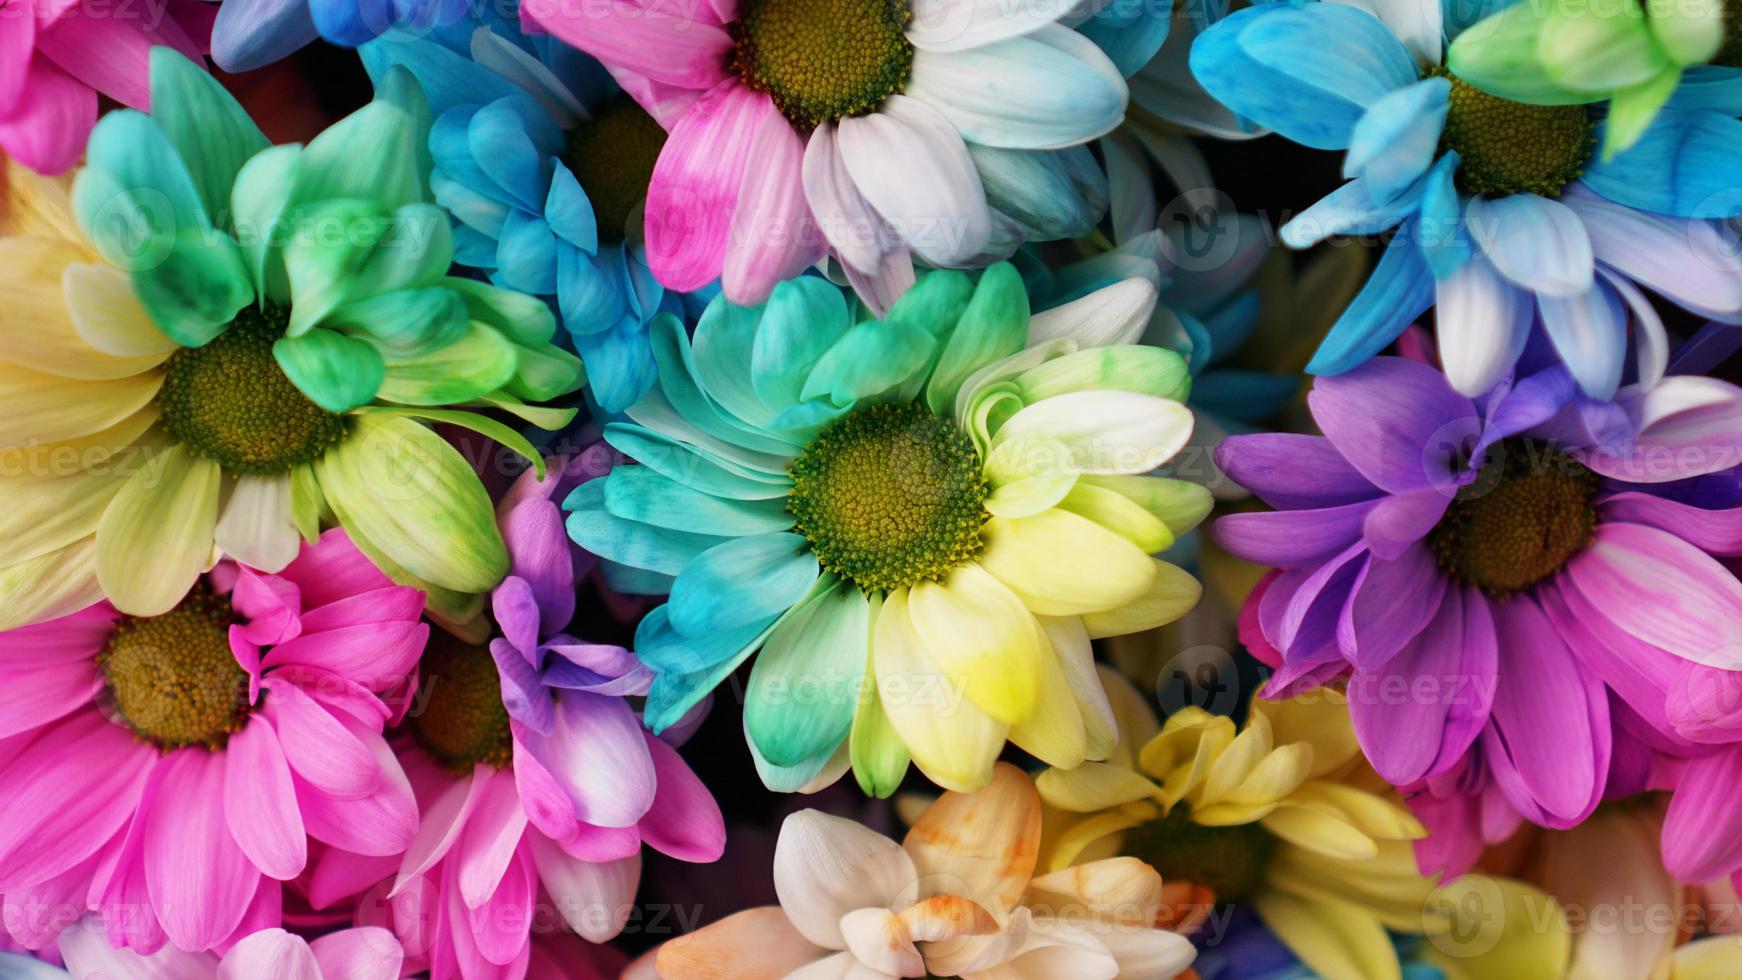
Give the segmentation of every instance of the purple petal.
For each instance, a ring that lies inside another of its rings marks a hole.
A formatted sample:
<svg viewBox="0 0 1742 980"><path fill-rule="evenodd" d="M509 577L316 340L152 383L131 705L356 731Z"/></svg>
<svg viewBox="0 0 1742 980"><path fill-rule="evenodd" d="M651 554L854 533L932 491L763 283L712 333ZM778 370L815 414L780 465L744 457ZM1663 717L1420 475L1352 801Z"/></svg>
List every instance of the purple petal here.
<svg viewBox="0 0 1742 980"><path fill-rule="evenodd" d="M1337 626L1339 647L1357 668L1374 671L1388 661L1434 617L1449 583L1430 552L1424 545L1415 544L1393 562L1374 557L1358 575Z"/></svg>
<svg viewBox="0 0 1742 980"><path fill-rule="evenodd" d="M1442 374L1426 365L1402 358L1378 357L1348 374L1317 378L1308 400L1314 419L1342 456L1371 483L1393 493L1451 485L1458 455L1476 437L1478 425L1475 409L1470 400L1452 390Z"/></svg>
<svg viewBox="0 0 1742 980"><path fill-rule="evenodd" d="M534 669L542 666L538 661L539 652L540 610L530 583L518 576L510 575L494 589L491 596L492 612L504 638Z"/></svg>
<svg viewBox="0 0 1742 980"><path fill-rule="evenodd" d="M1344 459L1327 438L1286 432L1229 436L1216 451L1216 463L1234 481L1274 507L1300 509L1335 506L1369 499L1381 493Z"/></svg>
<svg viewBox="0 0 1742 980"><path fill-rule="evenodd" d="M622 699L565 691L557 700L555 725L549 737L526 730L521 743L567 792L578 820L607 827L631 827L639 821L653 802L655 787L653 767L640 721Z"/></svg>
<svg viewBox="0 0 1742 980"><path fill-rule="evenodd" d="M1342 655L1336 639L1337 622L1352 587L1368 558L1363 546L1357 544L1305 576L1285 572L1266 593L1260 611L1266 634L1289 663L1324 662L1328 658L1340 659Z"/></svg>
<svg viewBox="0 0 1742 980"><path fill-rule="evenodd" d="M498 669L502 701L510 716L542 735L549 735L554 725L554 703L548 688L524 655L505 639L497 638L490 642L489 649Z"/></svg>
<svg viewBox="0 0 1742 980"><path fill-rule="evenodd" d="M1366 515L1363 524L1363 536L1370 550L1380 559L1389 560L1399 557L1407 548L1427 535L1444 514L1452 498L1442 491L1429 489L1383 498L1375 508Z"/></svg>
<svg viewBox="0 0 1742 980"><path fill-rule="evenodd" d="M564 629L573 617L575 601L574 571L569 542L560 508L549 499L534 498L525 500L506 512L501 522L501 530L511 558L511 575L526 582L540 615L538 635L549 635Z"/></svg>
<svg viewBox="0 0 1742 980"><path fill-rule="evenodd" d="M1742 507L1717 510L1702 508L1641 492L1625 492L1609 498L1601 506L1601 520L1645 525L1666 531L1708 553L1723 556L1742 556Z"/></svg>
<svg viewBox="0 0 1742 980"><path fill-rule="evenodd" d="M1636 524L1608 524L1600 526L1592 543L1565 567L1571 583L1612 623L1629 634L1686 659L1716 667L1734 667L1742 640L1742 583L1719 562L1695 546L1669 532Z"/></svg>
<svg viewBox="0 0 1742 980"><path fill-rule="evenodd" d="M1742 869L1742 808L1735 804L1742 785L1742 746L1730 746L1714 753L1688 761L1669 804L1662 833L1662 848L1666 869L1680 881L1705 882Z"/></svg>
<svg viewBox="0 0 1742 980"><path fill-rule="evenodd" d="M1214 522L1214 536L1222 547L1236 556L1258 564L1288 568L1316 564L1332 557L1360 539L1365 515L1379 504L1377 499L1321 509L1240 513L1229 515Z"/></svg>

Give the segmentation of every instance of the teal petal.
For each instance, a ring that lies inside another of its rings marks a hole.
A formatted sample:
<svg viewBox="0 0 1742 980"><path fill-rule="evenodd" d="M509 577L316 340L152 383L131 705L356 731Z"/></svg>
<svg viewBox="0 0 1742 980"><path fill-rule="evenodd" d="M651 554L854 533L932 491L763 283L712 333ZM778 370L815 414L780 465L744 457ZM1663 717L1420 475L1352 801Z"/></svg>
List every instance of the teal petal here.
<svg viewBox="0 0 1742 980"><path fill-rule="evenodd" d="M186 163L162 127L148 115L126 109L106 114L93 129L88 143L86 168L78 180L89 188L75 199L75 213L83 231L110 263L133 270L151 260L138 241L142 233L154 242L212 231L212 220ZM125 200L112 200L110 195L127 195Z"/></svg>
<svg viewBox="0 0 1742 980"><path fill-rule="evenodd" d="M722 445L710 447L723 453L737 446L753 454L773 454L776 459L791 456L791 443L721 413L714 407L697 376L688 335L679 319L667 312L654 318L649 327L652 352L659 374L658 392L679 418L656 421L648 414L654 407L647 398L629 409L630 416L639 422L672 435L680 434L671 422L682 422L694 430L681 436L699 442L718 440ZM784 464L770 462L775 469L784 471Z"/></svg>
<svg viewBox="0 0 1742 980"><path fill-rule="evenodd" d="M804 598L821 571L805 537L788 531L732 539L698 556L683 569L673 587L669 609L673 628L688 637L732 629L762 618L778 615Z"/></svg>
<svg viewBox="0 0 1742 980"><path fill-rule="evenodd" d="M282 305L290 302L290 289L282 258L273 244L281 239L285 223L284 214L301 151L301 146L286 145L269 148L246 162L236 176L230 197L232 220L237 228L249 230L239 238L244 259L257 293L267 301Z"/></svg>
<svg viewBox="0 0 1742 980"><path fill-rule="evenodd" d="M755 535L788 530L793 524L792 516L786 511L784 498L746 500L717 496L675 481L646 466L626 466L615 469L605 487L605 506L609 512L623 519L674 530L703 527L729 535Z"/></svg>
<svg viewBox="0 0 1742 980"><path fill-rule="evenodd" d="M682 638L671 630L662 607L647 615L637 631L635 647L638 657L658 672L648 695L643 714L646 725L657 734L681 719L752 654L772 621L704 638ZM684 664L697 664L690 670L677 669Z"/></svg>
<svg viewBox="0 0 1742 980"><path fill-rule="evenodd" d="M468 333L470 316L466 303L454 291L441 287L423 287L383 293L339 306L326 320L326 327L365 336L386 355L406 357L429 353L456 342Z"/></svg>
<svg viewBox="0 0 1742 980"><path fill-rule="evenodd" d="M870 616L868 599L857 588L837 588L781 620L768 637L751 671L745 702L745 727L751 741L767 761L779 766L798 766L819 754L826 759L848 735L858 703L861 681L869 656Z"/></svg>
<svg viewBox="0 0 1742 980"><path fill-rule="evenodd" d="M548 401L579 389L587 378L580 358L574 354L553 345L545 344L534 348L515 344L516 362L514 374L504 386L504 390L520 398L531 401Z"/></svg>
<svg viewBox="0 0 1742 980"><path fill-rule="evenodd" d="M468 279L448 276L440 283L458 293L467 303L472 319L479 320L497 329L516 343L525 346L536 346L549 343L555 335L557 321L548 304L539 298Z"/></svg>
<svg viewBox="0 0 1742 980"><path fill-rule="evenodd" d="M693 558L727 539L715 536L658 528L619 518L607 512L604 502L604 482L610 477L601 477L577 487L562 504L569 513L566 524L571 539L593 554L622 564L672 576L678 575Z"/></svg>
<svg viewBox="0 0 1742 980"><path fill-rule="evenodd" d="M411 204L386 213L363 201L343 199L309 207L305 219L314 233L292 237L283 252L293 300L289 331L293 335L316 325L342 304L382 293L436 283L444 278L452 260L452 235L446 214L433 205Z"/></svg>
<svg viewBox="0 0 1742 980"><path fill-rule="evenodd" d="M848 309L841 289L819 277L807 276L779 283L767 300L753 346L751 361L751 386L762 401L778 411L800 402L805 381L816 362L848 328Z"/></svg>
<svg viewBox="0 0 1742 980"><path fill-rule="evenodd" d="M889 319L885 321L865 321L849 329L818 361L805 382L802 395L805 400L827 397L837 405L844 405L897 389L923 373L938 345L935 334L906 320Z"/></svg>
<svg viewBox="0 0 1742 980"><path fill-rule="evenodd" d="M304 204L342 198L368 200L384 211L426 200L427 177L431 169L427 138L430 125L429 113L413 78L402 68L392 68L377 89L377 99L325 130L306 146L291 196L294 203Z"/></svg>
<svg viewBox="0 0 1742 980"><path fill-rule="evenodd" d="M341 413L371 402L382 383L384 369L381 355L369 344L333 331L317 329L295 337L282 337L274 343L273 350L276 361L293 383L312 401L329 412Z"/></svg>
<svg viewBox="0 0 1742 980"><path fill-rule="evenodd" d="M692 353L698 378L710 397L728 412L755 427L766 431L776 412L760 398L753 386L753 349L764 307L743 307L718 298L706 307L697 324L692 343Z"/></svg>
<svg viewBox="0 0 1742 980"><path fill-rule="evenodd" d="M967 378L984 366L1021 350L1026 342L1030 309L1024 284L1014 265L1000 262L985 271L971 300L948 339L925 391L927 403L934 414L949 416L953 411L958 390Z"/></svg>
<svg viewBox="0 0 1742 980"><path fill-rule="evenodd" d="M253 156L271 145L239 103L213 76L170 47L153 47L150 57L151 114L187 166L208 214L221 215L231 200L232 187L242 167Z"/></svg>
<svg viewBox="0 0 1742 980"><path fill-rule="evenodd" d="M791 480L749 469L699 447L687 444L634 424L615 423L605 426L603 438L612 447L669 478L713 495L744 500L784 498L792 486Z"/></svg>
<svg viewBox="0 0 1742 980"><path fill-rule="evenodd" d="M813 755L790 765L776 765L764 756L746 730L746 743L758 776L766 788L775 793L797 793L805 790L833 767L843 767L848 764L845 742L829 746Z"/></svg>
<svg viewBox="0 0 1742 980"><path fill-rule="evenodd" d="M897 320L922 327L934 335L940 336L953 328L966 307L974 291L973 281L964 273L957 270L938 270L923 276L890 307L885 320Z"/></svg>

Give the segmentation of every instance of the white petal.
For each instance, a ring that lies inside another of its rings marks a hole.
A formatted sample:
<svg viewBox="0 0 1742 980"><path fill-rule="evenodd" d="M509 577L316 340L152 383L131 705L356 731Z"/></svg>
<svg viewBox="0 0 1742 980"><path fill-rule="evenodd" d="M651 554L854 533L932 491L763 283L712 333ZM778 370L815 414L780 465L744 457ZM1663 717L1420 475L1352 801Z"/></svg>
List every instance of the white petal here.
<svg viewBox="0 0 1742 980"><path fill-rule="evenodd" d="M1134 343L1143 333L1156 306L1158 291L1155 284L1144 278L1129 278L1102 288L1063 305L1036 313L1030 318L1028 346L1033 347L1057 338L1071 338L1084 347L1110 346Z"/></svg>
<svg viewBox="0 0 1742 980"><path fill-rule="evenodd" d="M906 93L935 107L968 142L995 147L1039 150L1058 149L1087 142L1111 131L1122 120L1128 96L1125 82L1112 62L1092 41L1069 29L1051 24L1034 33L963 52L947 54L916 52Z"/></svg>
<svg viewBox="0 0 1742 980"><path fill-rule="evenodd" d="M301 540L292 518L290 477L285 474L274 476L243 475L238 479L214 533L215 542L225 554L241 563L266 572L278 572L294 560L300 548Z"/></svg>
<svg viewBox="0 0 1742 980"><path fill-rule="evenodd" d="M1591 241L1579 216L1567 205L1531 194L1515 194L1497 199L1471 198L1465 217L1466 228L1503 277L1539 294L1562 297L1579 295L1591 287L1594 265Z"/></svg>
<svg viewBox="0 0 1742 980"><path fill-rule="evenodd" d="M840 928L848 948L862 965L871 969L899 977L914 977L924 975L924 962L902 923L887 907L857 909L844 915L840 922Z"/></svg>
<svg viewBox="0 0 1742 980"><path fill-rule="evenodd" d="M911 0L912 19L907 27L907 37L916 47L925 51L942 52L966 50L1035 31L1060 19L1079 5L1080 0L1026 0L1020 3L1011 3L1006 0Z"/></svg>
<svg viewBox="0 0 1742 980"><path fill-rule="evenodd" d="M834 950L846 947L840 921L843 916L856 909L910 904L916 896L917 873L907 852L891 840L851 820L808 809L788 816L781 829L774 858L773 873L777 896L791 923L810 941Z"/></svg>
<svg viewBox="0 0 1742 980"><path fill-rule="evenodd" d="M1418 62L1433 65L1441 64L1445 41L1443 30L1443 15L1440 0L1328 0L1366 11L1381 21L1404 45Z"/></svg>
<svg viewBox="0 0 1742 980"><path fill-rule="evenodd" d="M1179 402L1127 391L1096 390L1072 392L1044 399L1020 410L997 431L994 446L1010 438L1033 436L1055 439L1071 451L1071 465L1079 472L1107 474L1146 474L1174 456L1189 440L1193 426L1192 412Z"/></svg>
<svg viewBox="0 0 1742 980"><path fill-rule="evenodd" d="M843 263L861 273L877 271L885 255L898 250L901 242L888 233L882 218L860 193L848 173L840 151L838 133L833 123L824 123L813 132L806 146L802 170L802 179L806 197L818 227Z"/></svg>
<svg viewBox="0 0 1742 980"><path fill-rule="evenodd" d="M916 99L898 95L887 98L882 112L841 120L838 134L839 146L846 168L859 192L900 234L913 250L938 266L959 265L985 249L993 226L982 184L961 136L937 110Z"/></svg>
<svg viewBox="0 0 1742 980"><path fill-rule="evenodd" d="M606 942L621 932L633 907L641 869L640 853L613 861L589 862L573 858L541 833L533 832L528 835L540 881L553 898L565 921L575 932L591 943Z"/></svg>
<svg viewBox="0 0 1742 980"><path fill-rule="evenodd" d="M1533 311L1528 295L1501 279L1486 258L1478 254L1472 256L1436 286L1438 351L1446 374L1456 391L1474 397L1488 392L1514 365L1529 336Z"/></svg>
<svg viewBox="0 0 1742 980"><path fill-rule="evenodd" d="M84 920L63 931L59 938L59 948L69 973L75 978L102 977L125 978L129 980L204 980L213 976L217 968L217 958L209 953L188 953L167 944L151 957L142 956L130 949L113 949L104 937L102 924L93 917Z"/></svg>

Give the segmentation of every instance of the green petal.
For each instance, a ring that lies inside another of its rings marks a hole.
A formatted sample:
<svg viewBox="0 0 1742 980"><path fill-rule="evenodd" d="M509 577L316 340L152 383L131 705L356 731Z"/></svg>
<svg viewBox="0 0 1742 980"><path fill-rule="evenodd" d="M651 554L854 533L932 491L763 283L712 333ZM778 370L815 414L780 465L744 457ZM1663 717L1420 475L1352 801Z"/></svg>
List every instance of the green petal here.
<svg viewBox="0 0 1742 980"><path fill-rule="evenodd" d="M1538 45L1546 25L1532 4L1525 3L1510 7L1481 21L1455 38L1447 50L1447 67L1454 75L1487 92L1511 100L1540 105L1582 104L1598 100L1610 90L1606 83L1593 90L1572 89L1557 81L1548 74Z"/></svg>
<svg viewBox="0 0 1742 980"><path fill-rule="evenodd" d="M316 329L301 335L281 337L273 346L275 360L294 384L313 402L329 412L341 413L370 402L383 385L384 365L380 353L367 343L330 330Z"/></svg>
<svg viewBox="0 0 1742 980"><path fill-rule="evenodd" d="M1610 110L1603 127L1604 132L1602 159L1607 161L1634 144L1646 130L1680 83L1681 68L1671 67L1652 80L1616 93L1610 103Z"/></svg>
<svg viewBox="0 0 1742 980"><path fill-rule="evenodd" d="M397 584L419 589L425 594L425 613L434 619L456 628L476 619L482 611L486 598L484 594L457 591L439 586L413 575L382 552L361 534L351 534L350 539L360 552L384 574ZM458 635L460 629L450 629Z"/></svg>
<svg viewBox="0 0 1742 980"><path fill-rule="evenodd" d="M752 348L751 383L761 400L776 411L800 402L806 378L818 360L848 328L847 302L839 289L820 277L802 277L777 284L766 303Z"/></svg>
<svg viewBox="0 0 1742 980"><path fill-rule="evenodd" d="M238 248L227 236L217 235L208 242L196 235L182 236L161 263L152 268L133 272L133 287L139 299L163 333L184 346L201 346L223 331L242 309L254 301L255 295Z"/></svg>
<svg viewBox="0 0 1742 980"><path fill-rule="evenodd" d="M855 778L863 792L873 798L888 798L898 789L906 774L911 760L908 748L894 728L883 708L874 676L867 671L863 679L849 740L850 755Z"/></svg>
<svg viewBox="0 0 1742 980"><path fill-rule="evenodd" d="M386 355L412 356L431 352L459 341L470 330L468 306L458 294L444 287L432 286L387 292L348 303L333 310L324 323L329 328L364 335Z"/></svg>
<svg viewBox="0 0 1742 980"><path fill-rule="evenodd" d="M1004 440L998 443L986 457L984 472L993 489L985 503L987 511L996 516L1013 518L1031 516L1054 506L1072 490L1079 478L1071 463L1070 450L1059 440L1043 436L1028 436Z"/></svg>
<svg viewBox="0 0 1742 980"><path fill-rule="evenodd" d="M511 395L499 391L480 396L476 401L483 405L495 408L514 416L538 428L556 432L570 424L578 412L578 408L570 407L565 408L530 405Z"/></svg>
<svg viewBox="0 0 1742 980"><path fill-rule="evenodd" d="M746 731L746 744L751 754L755 770L765 788L775 793L807 793L814 792L833 784L848 766L847 747L844 741L790 766L781 766L771 762L763 755L753 738Z"/></svg>
<svg viewBox="0 0 1742 980"><path fill-rule="evenodd" d="M1131 391L1182 402L1188 398L1191 388L1191 376L1186 361L1176 353L1165 349L1143 346L1095 347L1049 361L1020 374L1015 380L1025 401L1030 403L1069 392L1089 390L1118 390Z"/></svg>
<svg viewBox="0 0 1742 980"><path fill-rule="evenodd" d="M1026 341L1030 309L1024 284L1013 265L1000 263L986 270L967 306L949 337L926 389L927 404L935 414L946 415L953 411L957 393L967 378L984 366L1021 350Z"/></svg>
<svg viewBox="0 0 1742 980"><path fill-rule="evenodd" d="M1646 0L1646 23L1667 56L1682 67L1708 62L1722 47L1725 34L1726 4L1720 0L1688 3L1681 0Z"/></svg>
<svg viewBox="0 0 1742 980"><path fill-rule="evenodd" d="M537 297L458 277L447 277L440 283L457 293L467 304L472 319L481 321L497 329L518 344L531 347L549 343L556 334L556 318L549 305Z"/></svg>
<svg viewBox="0 0 1742 980"><path fill-rule="evenodd" d="M231 190L244 163L271 144L236 100L213 76L169 47L155 47L150 54L151 113L187 165L204 206L210 214L220 215L231 201Z"/></svg>
<svg viewBox="0 0 1742 980"><path fill-rule="evenodd" d="M1595 17L1586 12L1576 16L1550 16L1544 23L1538 49L1547 76L1561 87L1576 91L1612 91L1642 84L1674 66L1657 42L1633 0L1619 0L1627 14Z"/></svg>
<svg viewBox="0 0 1742 980"><path fill-rule="evenodd" d="M782 620L767 639L751 670L745 705L745 729L765 759L779 766L794 766L818 754L829 752L847 737L855 715L863 672L869 655L869 606L864 594L855 588L838 588Z"/></svg>
<svg viewBox="0 0 1742 980"><path fill-rule="evenodd" d="M291 471L292 503L292 520L303 539L311 544L318 540L323 522L332 516L312 466L304 464L296 467Z"/></svg>
<svg viewBox="0 0 1742 980"><path fill-rule="evenodd" d="M974 284L966 274L957 270L938 270L922 277L892 305L884 319L891 321L899 321L921 327L933 335L941 337L954 328L967 306L974 292Z"/></svg>
<svg viewBox="0 0 1742 980"><path fill-rule="evenodd" d="M302 217L306 228L285 245L284 256L292 294L291 335L310 329L343 304L387 292L433 284L444 278L452 260L451 227L445 214L433 205L413 204L388 212L362 200L338 200L310 206Z"/></svg>
<svg viewBox="0 0 1742 980"><path fill-rule="evenodd" d="M1215 500L1207 488L1185 480L1137 475L1117 475L1085 474L1080 478L1084 483L1118 492L1160 519L1177 538L1196 527L1210 512Z"/></svg>
<svg viewBox="0 0 1742 980"><path fill-rule="evenodd" d="M348 533L362 537L410 574L456 592L477 593L492 589L510 568L506 548L496 524L492 504L476 474L456 449L428 428L407 418L369 413L356 415L350 436L315 463L323 492Z"/></svg>
<svg viewBox="0 0 1742 980"><path fill-rule="evenodd" d="M249 272L257 292L270 301L281 305L290 302L290 289L282 258L273 243L280 239L283 217L301 150L299 145L275 146L256 155L245 163L236 177L231 194L231 207L236 228L246 229L239 238Z"/></svg>
<svg viewBox="0 0 1742 980"><path fill-rule="evenodd" d="M384 211L427 199L429 112L415 83L392 77L404 71L396 66L377 90L393 98L378 96L376 100L329 127L305 147L290 198L294 204L305 204L343 198L366 200Z"/></svg>
<svg viewBox="0 0 1742 980"><path fill-rule="evenodd" d="M923 328L904 321L864 321L852 327L820 358L808 377L802 390L804 400L827 397L836 405L843 406L896 389L921 374L929 363L937 345L934 335Z"/></svg>
<svg viewBox="0 0 1742 980"><path fill-rule="evenodd" d="M532 464L538 477L544 479L546 467L543 455L520 433L499 422L474 412L438 409L391 406L372 406L360 410L358 414L378 414L413 418L460 427L484 436L512 450Z"/></svg>
<svg viewBox="0 0 1742 980"><path fill-rule="evenodd" d="M507 392L517 397L532 401L547 401L577 390L585 381L585 372L579 357L554 345L545 344L535 347L514 345L516 356L516 371L504 387Z"/></svg>
<svg viewBox="0 0 1742 980"><path fill-rule="evenodd" d="M517 349L497 332L480 324L472 323L461 340L435 351L411 357L386 356L386 376L381 385L379 397L384 401L417 405L451 405L465 402L502 387L514 375Z"/></svg>

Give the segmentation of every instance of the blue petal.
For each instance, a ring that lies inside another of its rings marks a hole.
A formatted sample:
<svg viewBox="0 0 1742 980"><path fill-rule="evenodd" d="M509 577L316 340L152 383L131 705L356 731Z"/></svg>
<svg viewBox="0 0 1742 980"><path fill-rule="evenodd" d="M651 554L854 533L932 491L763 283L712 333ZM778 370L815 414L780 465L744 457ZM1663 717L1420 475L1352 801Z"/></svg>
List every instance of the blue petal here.
<svg viewBox="0 0 1742 980"><path fill-rule="evenodd" d="M653 527L617 517L606 511L604 485L609 476L598 478L576 488L562 504L569 513L566 524L571 539L592 553L619 563L669 575L678 575L692 559L725 540L721 537Z"/></svg>
<svg viewBox="0 0 1742 980"><path fill-rule="evenodd" d="M396 17L391 0L309 0L309 8L312 19L321 36L334 44L355 48L393 27Z"/></svg>
<svg viewBox="0 0 1742 980"><path fill-rule="evenodd" d="M1281 238L1291 248L1308 248L1329 237L1347 234L1372 235L1393 227L1419 210L1422 195L1427 185L1426 180L1419 180L1403 193L1386 199L1376 199L1369 182L1363 177L1349 181L1298 215L1282 228Z"/></svg>
<svg viewBox="0 0 1742 980"><path fill-rule="evenodd" d="M476 64L470 58L410 32L395 30L361 46L359 55L372 80L378 82L393 65L404 65L423 87L431 112L439 116L455 106L481 104L514 94L518 89L499 75Z"/></svg>
<svg viewBox="0 0 1742 980"><path fill-rule="evenodd" d="M1695 65L1684 69L1680 83L1667 104L1670 108L1712 110L1729 117L1742 116L1742 69L1716 65Z"/></svg>
<svg viewBox="0 0 1742 980"><path fill-rule="evenodd" d="M991 206L1021 224L1029 240L1044 241L1080 237L1091 232L1108 204L1104 177L1098 194L1090 187L1086 195L1073 179L1073 172L1066 167L1065 151L1036 151L985 147L971 143L967 146Z"/></svg>
<svg viewBox="0 0 1742 980"><path fill-rule="evenodd" d="M469 138L469 128L472 120L479 110L477 105L461 105L450 108L435 119L429 137L429 145L435 165L452 179L478 193L497 200L508 201L509 194L484 172L472 155Z"/></svg>
<svg viewBox="0 0 1742 980"><path fill-rule="evenodd" d="M550 157L560 145L560 135L534 102L521 96L512 96L487 104L473 115L467 129L467 145L476 164L524 210L535 213L540 212L546 200L552 175Z"/></svg>
<svg viewBox="0 0 1742 980"><path fill-rule="evenodd" d="M739 660L735 655L749 653L762 633L777 617L769 616L731 629L693 636L679 633L670 623L671 605L657 607L645 617L637 628L634 647L637 657L660 676L655 682L655 690L667 676L704 672L729 660ZM687 692L691 685L683 685Z"/></svg>
<svg viewBox="0 0 1742 980"><path fill-rule="evenodd" d="M1417 230L1418 242L1436 279L1444 279L1462 265L1471 255L1472 247L1465 232L1463 217L1464 203L1455 185L1454 175L1461 161L1456 151L1448 151L1430 172L1423 191L1419 223Z"/></svg>
<svg viewBox="0 0 1742 980"><path fill-rule="evenodd" d="M1742 121L1704 110L1662 109L1637 143L1608 161L1593 159L1582 180L1591 189L1616 202L1649 211L1686 217L1725 218L1742 211Z"/></svg>
<svg viewBox="0 0 1742 980"><path fill-rule="evenodd" d="M504 285L523 292L547 296L557 292L557 242L548 225L540 218L515 210L507 213L497 251L497 278Z"/></svg>
<svg viewBox="0 0 1742 980"><path fill-rule="evenodd" d="M553 174L544 208L544 215L553 232L566 241L590 254L598 252L598 234L595 213L588 197L568 167L553 163Z"/></svg>
<svg viewBox="0 0 1742 980"><path fill-rule="evenodd" d="M250 71L279 61L313 41L319 35L305 0L235 0L219 5L212 31L212 58L228 72Z"/></svg>
<svg viewBox="0 0 1742 980"><path fill-rule="evenodd" d="M790 532L776 532L730 540L697 557L678 575L668 608L672 627L686 637L711 635L779 615L803 599L820 575L819 565L804 536Z"/></svg>
<svg viewBox="0 0 1742 980"><path fill-rule="evenodd" d="M482 270L493 270L497 261L498 239L484 234L462 224L457 224L453 227L454 253L454 262Z"/></svg>
<svg viewBox="0 0 1742 980"><path fill-rule="evenodd" d="M463 224L492 239L500 236L510 206L502 201L472 188L438 168L431 175L431 190L437 202Z"/></svg>
<svg viewBox="0 0 1742 980"><path fill-rule="evenodd" d="M1124 76L1130 77L1153 59L1168 37L1172 19L1172 0L1160 0L1153 3L1129 4L1110 4L1078 27L1078 31L1100 46Z"/></svg>
<svg viewBox="0 0 1742 980"><path fill-rule="evenodd" d="M604 426L603 437L608 445L667 477L716 496L747 500L784 498L793 485L789 480L771 478L754 473L703 449L683 443L635 424L614 423Z"/></svg>
<svg viewBox="0 0 1742 980"><path fill-rule="evenodd" d="M626 277L612 264L609 252L593 257L566 241L557 244L558 270L558 297L566 327L576 336L608 329L626 316L639 322L640 316L628 306Z"/></svg>
<svg viewBox="0 0 1742 980"><path fill-rule="evenodd" d="M606 330L584 333L571 331L571 337L587 371L590 389L599 406L608 412L621 412L631 406L651 388L658 375L647 333L647 326L632 314L627 313Z"/></svg>
<svg viewBox="0 0 1742 980"><path fill-rule="evenodd" d="M1413 243L1413 223L1402 229L1393 237L1369 280L1332 327L1307 368L1311 374L1339 374L1360 366L1387 346L1432 303L1434 292L1432 276L1418 247Z"/></svg>
<svg viewBox="0 0 1742 980"><path fill-rule="evenodd" d="M1614 395L1620 383L1627 345L1627 313L1618 295L1599 279L1582 295L1571 297L1538 296L1538 306L1544 328L1555 349L1586 395L1596 399L1609 399Z"/></svg>
<svg viewBox="0 0 1742 980"><path fill-rule="evenodd" d="M1450 80L1436 76L1388 94L1372 105L1355 127L1343 171L1344 177L1365 177L1376 200L1387 200L1412 185L1433 163L1449 106Z"/></svg>

